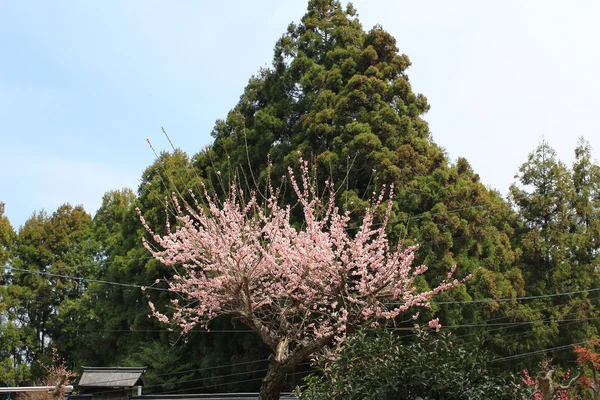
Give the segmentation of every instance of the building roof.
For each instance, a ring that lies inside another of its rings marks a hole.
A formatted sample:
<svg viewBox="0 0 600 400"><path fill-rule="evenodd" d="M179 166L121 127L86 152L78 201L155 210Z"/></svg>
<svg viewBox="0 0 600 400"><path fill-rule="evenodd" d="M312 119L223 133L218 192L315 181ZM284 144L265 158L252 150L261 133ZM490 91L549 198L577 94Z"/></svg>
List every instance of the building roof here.
<svg viewBox="0 0 600 400"><path fill-rule="evenodd" d="M141 384L145 384L145 380L143 376L146 370L146 367L83 367L83 373L79 382L79 386L84 387L115 387L130 388Z"/></svg>

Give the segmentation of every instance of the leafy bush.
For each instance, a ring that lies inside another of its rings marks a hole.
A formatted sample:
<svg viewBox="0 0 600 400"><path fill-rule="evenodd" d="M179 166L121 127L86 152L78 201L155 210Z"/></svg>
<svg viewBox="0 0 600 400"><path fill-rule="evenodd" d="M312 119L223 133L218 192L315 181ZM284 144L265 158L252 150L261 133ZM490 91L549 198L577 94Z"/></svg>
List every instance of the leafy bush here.
<svg viewBox="0 0 600 400"><path fill-rule="evenodd" d="M459 399L512 400L522 398L520 386L514 377L497 369L495 365L490 364L491 356L483 350L454 343L450 334L429 334L419 330L414 341L409 344L404 344L399 336L389 331L370 332L362 331L353 336L335 356L335 360L327 360L325 355L317 361L321 368L321 374L314 374L305 378L305 387L297 389L297 394L301 400L323 400L327 399L360 400L369 399L380 400L405 399L410 400Z"/></svg>

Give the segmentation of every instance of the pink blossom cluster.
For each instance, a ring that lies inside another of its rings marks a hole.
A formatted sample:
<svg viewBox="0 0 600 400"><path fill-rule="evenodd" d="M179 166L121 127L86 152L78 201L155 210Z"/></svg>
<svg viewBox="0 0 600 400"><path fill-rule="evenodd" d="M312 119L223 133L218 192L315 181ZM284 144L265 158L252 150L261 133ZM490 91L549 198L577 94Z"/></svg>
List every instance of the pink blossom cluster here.
<svg viewBox="0 0 600 400"><path fill-rule="evenodd" d="M434 320L429 321L428 326L431 328L436 330L436 332L439 332L441 328L441 324L439 322L439 318L432 319Z"/></svg>
<svg viewBox="0 0 600 400"><path fill-rule="evenodd" d="M289 178L298 200L302 217L300 226L292 223L292 206L281 204L280 193L271 189L263 203L252 192L246 202L245 197L234 184L225 200L219 201L204 190L202 203L183 204L174 196L178 214L174 230L167 225L167 234L163 236L154 233L141 216L142 222L158 246L158 250L144 239L144 245L157 260L176 269L176 275L169 282L170 290L179 295L179 300L173 300L173 315L167 316L150 305L153 314L162 321L176 323L186 332L198 324L206 328L209 321L218 315L226 314L234 316L260 334L263 340L275 350L282 341L300 344L342 342L348 331L359 325L376 326L380 321L394 318L415 306L427 306L432 295L460 284L463 280L452 279L454 268L439 286L424 292L416 292L414 280L428 269L424 266L413 266L415 247L390 246L386 230L392 208L393 187L389 189L389 199L381 220L375 223L375 211L384 204L385 188L366 211L358 232L349 229L350 213L341 211L335 204L335 191L331 183L327 183L324 195L318 196L315 184L309 175L307 162L301 161L301 179L297 179L290 167ZM439 330L439 320L434 320L430 326Z"/></svg>

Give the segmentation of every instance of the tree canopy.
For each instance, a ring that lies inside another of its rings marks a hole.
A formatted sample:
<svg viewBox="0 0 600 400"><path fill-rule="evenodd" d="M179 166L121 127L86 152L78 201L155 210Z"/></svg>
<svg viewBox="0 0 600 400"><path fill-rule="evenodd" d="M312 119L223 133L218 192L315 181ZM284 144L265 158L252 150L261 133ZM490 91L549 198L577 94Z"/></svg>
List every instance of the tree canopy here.
<svg viewBox="0 0 600 400"><path fill-rule="evenodd" d="M426 97L414 92L408 76L410 61L398 48L395 39L380 26L364 29L353 6L330 0L310 0L304 18L290 26L275 45L272 63L251 77L237 104L212 128L213 142L204 149L163 151L142 173L139 188L108 191L94 217L79 206L63 205L54 210L37 210L17 232L11 225L0 202L0 258L1 272L0 306L0 383L4 385L32 383L44 373L35 360L50 360L50 348L54 346L73 370L82 365L149 365L150 391L181 390L210 391L256 391L260 388L261 369L266 369L270 349L237 320L222 316L211 322L211 333L194 327L184 339L149 316L148 300L140 288L163 278L174 279L172 270L150 256L142 244L142 238L150 238L138 218L136 207L159 236L167 235L166 221L177 227L173 192L182 204L194 204L188 189L201 196L203 184L216 193L215 201L225 200L232 181L245 191L269 184L280 190L282 204L295 202L293 186L281 177L302 158L309 161L319 194L326 190L325 180L335 184L336 207L353 211L347 227L351 238L358 234L372 193L394 185L394 197L385 234L391 244L419 245L414 254L414 265L427 264L430 269L414 281L417 290L427 292L439 285L456 264L458 277L474 274L465 284L434 296L431 307L422 311L416 322L423 323L439 316L439 323L462 338L464 346L484 347L497 357L514 357L508 368L534 368L543 356L552 357L559 366L574 360L568 346L598 337L598 275L600 247L600 168L586 140L579 141L572 166L561 162L549 143L543 142L524 160L506 201L498 191L487 188L465 158L451 159L433 139L425 119L429 106ZM158 310L164 310L175 297L167 290L146 291ZM290 225L299 230L304 216L298 207L290 212ZM389 323L402 327L415 322L399 315ZM410 346L411 338L403 337L402 344ZM163 280L155 288L169 289Z"/></svg>
<svg viewBox="0 0 600 400"><path fill-rule="evenodd" d="M296 204L282 204L279 190L269 189L263 201L259 201L256 194L244 193L233 183L225 200L219 201L205 188L201 203L197 199L194 205L182 204L175 195L173 201L178 213L174 226L167 220L164 237L155 233L140 213L140 218L154 242L144 240L145 248L162 264L174 267L175 273L169 283L169 290L180 296L172 301L173 315L169 317L149 303L155 317L163 323L175 322L186 334L199 323L207 329L209 321L220 315L228 315L238 319L254 331L272 351L271 362L260 392L260 399L279 399L287 374L308 357L332 344L342 345L346 335L362 325L375 326L382 320L392 320L416 306L426 306L433 295L460 285L460 281L453 277L454 267L441 283L430 290L416 290L415 281L428 268L413 265L414 248L403 249L402 244L390 246L386 231L393 204L391 197L380 223L376 223L375 215L384 200L385 189L374 199L355 235L349 232L350 211L339 209L335 204L335 186L329 185L323 194L319 195L315 181L309 176L309 164L300 158L300 178L296 178L290 166L288 176L298 200ZM302 214L302 228L295 228L291 222L292 210L297 206Z"/></svg>

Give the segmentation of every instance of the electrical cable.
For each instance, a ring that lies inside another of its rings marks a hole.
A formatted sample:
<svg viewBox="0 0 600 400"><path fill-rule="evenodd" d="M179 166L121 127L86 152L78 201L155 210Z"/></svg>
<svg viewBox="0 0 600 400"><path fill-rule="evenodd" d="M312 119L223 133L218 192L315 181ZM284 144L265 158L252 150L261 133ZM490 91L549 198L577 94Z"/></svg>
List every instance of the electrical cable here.
<svg viewBox="0 0 600 400"><path fill-rule="evenodd" d="M14 271L22 273L30 273L39 275L75 280L82 282L88 282L111 285L125 287L143 288L151 290L164 291L169 291L169 289L163 288L159 288L152 286L148 286L133 284L102 280L82 277L77 277L64 274L58 274L42 271L30 270L19 268L12 267L8 266L0 266L2 268L7 270Z"/></svg>
<svg viewBox="0 0 600 400"><path fill-rule="evenodd" d="M211 388L223 386L256 381L265 379L262 377L260 378L255 378L235 381L209 385L189 388L177 390L173 390L155 393L151 395L156 395L171 394L194 390L206 388ZM306 371L301 371L287 374L286 377L291 376L302 374L306 374L319 371L316 369L310 369ZM297 366L302 365L309 364L311 363L304 363Z"/></svg>
<svg viewBox="0 0 600 400"><path fill-rule="evenodd" d="M432 301L427 303L434 305L445 305L468 304L479 304L499 302L518 301L538 299L551 298L578 294L589 293L600 291L600 288L592 288L583 290L564 292L551 294L528 296L493 299L481 299L458 301ZM55 274L42 271L35 271L5 266L0 266L2 268L26 273L30 273L61 278L77 280L84 282L92 282L127 287L143 288L142 285L131 284L102 280L59 274ZM148 290L169 291L169 289L150 286L144 288ZM403 303L394 303L390 302L385 304L394 305L399 305Z"/></svg>
<svg viewBox="0 0 600 400"><path fill-rule="evenodd" d="M497 362L506 361L534 356L536 355L553 351L560 351L568 349L574 346L579 346L589 344L594 342L597 340L588 340L590 341L585 341L551 348L543 349L535 351L508 356L491 360L491 362Z"/></svg>
<svg viewBox="0 0 600 400"><path fill-rule="evenodd" d="M253 361L221 365L217 366L194 369L183 371L179 371L171 373L166 373L155 375L153 376L158 377L169 376L179 374L194 372L200 372L217 369L236 366L252 364L269 361L267 359L262 359ZM207 379L213 379L232 376L237 375L247 374L257 372L263 372L268 370L266 369L263 370L247 371L241 373L229 374L212 377L208 377L197 379L186 380L177 382L178 384L181 383L200 381ZM106 383L117 382L123 380L120 378L119 379L115 379L100 381L95 382L98 383ZM105 391L93 393L90 394L107 393L120 391L123 389L114 389L116 390ZM163 385L164 384L145 385L146 388L150 387L154 387Z"/></svg>

